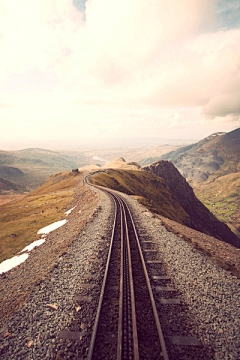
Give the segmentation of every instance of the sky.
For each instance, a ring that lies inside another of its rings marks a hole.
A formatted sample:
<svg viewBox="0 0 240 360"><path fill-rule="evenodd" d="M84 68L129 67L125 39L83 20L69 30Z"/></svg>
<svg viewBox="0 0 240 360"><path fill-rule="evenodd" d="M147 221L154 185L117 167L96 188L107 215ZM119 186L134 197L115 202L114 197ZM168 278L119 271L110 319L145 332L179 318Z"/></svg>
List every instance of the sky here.
<svg viewBox="0 0 240 360"><path fill-rule="evenodd" d="M215 132L233 130L240 127L240 0L234 0L99 0L0 0L0 149L6 150L30 147L63 148L67 145L79 150L83 144L104 144L125 141L159 138L174 139L201 139Z"/></svg>

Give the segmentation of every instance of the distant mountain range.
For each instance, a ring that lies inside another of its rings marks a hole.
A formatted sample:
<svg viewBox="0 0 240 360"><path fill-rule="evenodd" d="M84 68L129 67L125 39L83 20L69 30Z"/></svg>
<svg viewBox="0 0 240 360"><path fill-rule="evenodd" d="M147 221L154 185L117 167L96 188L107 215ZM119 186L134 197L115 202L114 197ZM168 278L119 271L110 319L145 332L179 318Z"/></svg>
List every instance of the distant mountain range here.
<svg viewBox="0 0 240 360"><path fill-rule="evenodd" d="M71 155L64 153L53 151L36 148L31 148L29 149L14 151L0 151L0 177L11 182L12 184L12 191L18 191L18 186L31 190L36 188L38 186L47 178L53 174L64 171L68 171L72 169L88 163L90 161L85 156L78 153ZM11 186L9 182L8 190L7 190L5 185L1 185L0 190L10 191Z"/></svg>
<svg viewBox="0 0 240 360"><path fill-rule="evenodd" d="M103 149L102 152L95 149L78 152L59 152L35 148L16 151L0 151L0 194L15 194L34 189L53 174L78 168L82 170L108 168L127 170L136 170L145 165L145 167L157 160L162 159L171 161L192 187L197 198L219 219L227 224L239 237L240 225L240 128L228 133L217 132L196 143L182 147L176 147L165 145L157 147L125 150L129 161L124 160L121 156L112 161L113 156L120 153L121 149ZM97 155L109 161L106 165L98 164L90 165ZM171 149L175 150L166 154Z"/></svg>
<svg viewBox="0 0 240 360"><path fill-rule="evenodd" d="M161 159L170 160L178 169L185 178L194 180L195 181L205 181L210 178L212 180L220 176L226 175L230 173L235 173L240 171L240 128L228 133L216 133L211 135L197 143L184 147L161 156Z"/></svg>

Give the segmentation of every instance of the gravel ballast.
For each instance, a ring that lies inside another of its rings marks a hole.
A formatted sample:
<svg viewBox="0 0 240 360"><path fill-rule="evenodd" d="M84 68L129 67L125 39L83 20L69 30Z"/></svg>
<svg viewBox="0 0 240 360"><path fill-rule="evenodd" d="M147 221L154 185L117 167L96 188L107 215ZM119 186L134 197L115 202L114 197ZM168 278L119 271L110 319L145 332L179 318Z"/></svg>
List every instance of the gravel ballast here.
<svg viewBox="0 0 240 360"><path fill-rule="evenodd" d="M113 205L111 200L106 194L101 192L99 203L89 221L58 260L43 281L38 282L27 300L5 325L1 329L0 356L1 360L18 359L79 359L79 353L83 354L87 351L88 339L87 344L82 343L79 351L79 342L59 338L60 331L76 331L74 325L78 327L77 331L86 332L93 326L94 314L90 318L91 309L96 310L100 286L93 290L81 294L80 284L86 282L83 276L90 273L99 276L97 282L101 283L106 255L112 230ZM76 295L86 295L92 297L92 301L81 303L75 300ZM79 319L78 324L74 324L77 315ZM60 229L56 230L59 237Z"/></svg>
<svg viewBox="0 0 240 360"><path fill-rule="evenodd" d="M71 243L65 253L60 256L54 267L42 281L36 285L26 301L21 307L1 329L0 358L4 360L13 359L86 359L87 352L97 304L100 285L102 280L107 252L111 235L113 218L113 203L107 195L101 192L97 208L90 220ZM155 242L167 274L171 277L173 285L181 295L181 299L187 306L193 320L192 331L203 345L212 349L213 359L219 360L226 359L240 359L240 339L239 330L240 308L240 280L216 265L206 256L200 253L180 237L168 232L159 220L131 197L123 195L126 199L137 223L137 229L142 241L145 236ZM79 284L86 282L84 278L86 274L96 275L97 280L86 281L96 285L95 289L81 290ZM59 333L64 330L82 332L77 340L63 339L59 337ZM92 301L80 302L76 300L76 295L92 296Z"/></svg>
<svg viewBox="0 0 240 360"><path fill-rule="evenodd" d="M128 201L133 212L135 220L140 224L142 229L151 239L157 243L162 260L168 274L171 278L176 289L180 291L183 300L187 305L194 318L195 326L194 330L202 344L212 348L214 352L214 359L220 360L225 359L240 359L240 333L239 329L240 321L240 280L215 264L206 255L199 253L196 249L181 238L167 231L161 224L161 220L158 219L148 211L134 199L124 195Z"/></svg>

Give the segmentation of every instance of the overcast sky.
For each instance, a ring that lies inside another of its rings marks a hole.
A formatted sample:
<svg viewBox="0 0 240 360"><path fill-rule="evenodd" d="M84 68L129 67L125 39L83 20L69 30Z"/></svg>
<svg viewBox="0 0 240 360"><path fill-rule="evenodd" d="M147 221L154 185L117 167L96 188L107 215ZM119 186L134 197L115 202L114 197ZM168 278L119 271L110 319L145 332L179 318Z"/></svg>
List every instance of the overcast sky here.
<svg viewBox="0 0 240 360"><path fill-rule="evenodd" d="M32 146L51 148L69 143L80 146L84 139L96 143L100 140L105 144L109 139L136 138L170 138L200 139L214 132L232 130L240 126L240 0L234 0L91 0L0 0L0 149L21 148Z"/></svg>

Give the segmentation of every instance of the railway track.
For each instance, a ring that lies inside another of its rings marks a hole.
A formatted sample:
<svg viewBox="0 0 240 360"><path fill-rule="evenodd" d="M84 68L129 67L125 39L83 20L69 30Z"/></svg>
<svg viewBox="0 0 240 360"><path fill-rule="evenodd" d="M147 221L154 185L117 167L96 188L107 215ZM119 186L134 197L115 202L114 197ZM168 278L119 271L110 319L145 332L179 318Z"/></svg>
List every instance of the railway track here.
<svg viewBox="0 0 240 360"><path fill-rule="evenodd" d="M135 225L130 211L126 203L123 198L110 191L105 189L114 199L115 207L115 219L105 273L98 306L90 344L87 359L118 359L116 360L161 359L167 360L169 359L150 282Z"/></svg>
<svg viewBox="0 0 240 360"><path fill-rule="evenodd" d="M58 338L66 341L63 351L66 355L66 359L109 360L185 360L212 359L211 349L203 347L194 336L189 336L192 332L193 317L187 312L186 307L177 297L177 291L169 285L170 279L166 274L162 261L156 248L157 244L152 241L145 230L141 229L139 239L131 212L123 197L118 193L106 188L95 186L112 197L114 205L113 226L109 231L107 239L99 240L104 246L92 259L92 272L85 274L73 301L81 312L77 313L72 323L68 325L68 329L60 331ZM67 346L71 346L71 341L75 341L75 357L68 356ZM86 183L92 186L86 176Z"/></svg>

